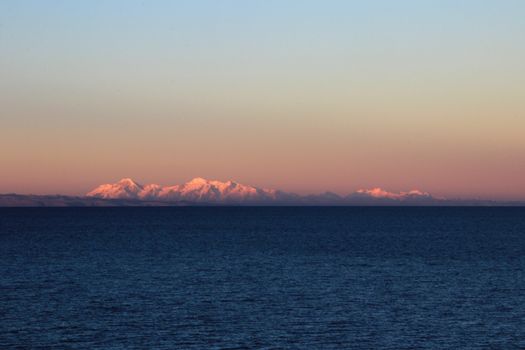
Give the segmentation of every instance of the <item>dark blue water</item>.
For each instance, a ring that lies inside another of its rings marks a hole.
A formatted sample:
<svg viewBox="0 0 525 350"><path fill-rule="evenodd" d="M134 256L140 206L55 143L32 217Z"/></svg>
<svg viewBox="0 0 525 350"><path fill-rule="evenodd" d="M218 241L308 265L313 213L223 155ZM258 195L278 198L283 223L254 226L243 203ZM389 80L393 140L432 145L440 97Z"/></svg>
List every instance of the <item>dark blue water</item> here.
<svg viewBox="0 0 525 350"><path fill-rule="evenodd" d="M0 209L0 349L220 349L224 348L371 349L419 348L424 349L525 349L525 208L101 208L69 209L50 208L46 209Z"/></svg>

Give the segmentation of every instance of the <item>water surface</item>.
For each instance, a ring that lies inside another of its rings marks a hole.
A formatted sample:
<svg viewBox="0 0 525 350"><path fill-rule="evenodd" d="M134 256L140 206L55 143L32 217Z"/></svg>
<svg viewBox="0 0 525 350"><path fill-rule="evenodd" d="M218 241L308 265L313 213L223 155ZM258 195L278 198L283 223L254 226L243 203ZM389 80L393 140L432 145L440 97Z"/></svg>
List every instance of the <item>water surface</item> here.
<svg viewBox="0 0 525 350"><path fill-rule="evenodd" d="M382 348L463 349L525 349L525 208L52 208L0 209L0 349L220 349L224 348L359 349Z"/></svg>

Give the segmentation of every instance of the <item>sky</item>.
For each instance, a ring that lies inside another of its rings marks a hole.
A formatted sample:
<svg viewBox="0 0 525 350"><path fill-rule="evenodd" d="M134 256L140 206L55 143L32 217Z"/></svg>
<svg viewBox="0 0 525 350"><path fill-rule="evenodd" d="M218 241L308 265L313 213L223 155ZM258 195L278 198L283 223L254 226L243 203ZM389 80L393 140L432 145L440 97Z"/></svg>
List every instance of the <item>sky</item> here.
<svg viewBox="0 0 525 350"><path fill-rule="evenodd" d="M130 177L141 183L178 184L198 176L302 193L329 191L346 194L361 188L382 187L392 191L418 189L449 198L525 199L525 1L436 0L390 1L225 0L149 1L117 0L69 1L0 0L0 193L82 194L99 184Z"/></svg>

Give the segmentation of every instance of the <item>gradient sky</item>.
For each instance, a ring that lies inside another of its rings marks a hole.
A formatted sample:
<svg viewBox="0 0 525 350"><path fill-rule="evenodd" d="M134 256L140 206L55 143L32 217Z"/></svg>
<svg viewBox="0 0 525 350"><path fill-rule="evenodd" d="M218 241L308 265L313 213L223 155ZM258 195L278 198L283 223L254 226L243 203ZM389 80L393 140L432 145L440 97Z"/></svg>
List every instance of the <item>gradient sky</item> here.
<svg viewBox="0 0 525 350"><path fill-rule="evenodd" d="M177 184L199 176L305 193L329 190L345 194L360 188L380 186L393 191L417 188L440 196L474 198L525 199L525 1L436 0L392 1L193 0L181 1L0 1L0 192L82 194L96 185L129 176L142 183Z"/></svg>

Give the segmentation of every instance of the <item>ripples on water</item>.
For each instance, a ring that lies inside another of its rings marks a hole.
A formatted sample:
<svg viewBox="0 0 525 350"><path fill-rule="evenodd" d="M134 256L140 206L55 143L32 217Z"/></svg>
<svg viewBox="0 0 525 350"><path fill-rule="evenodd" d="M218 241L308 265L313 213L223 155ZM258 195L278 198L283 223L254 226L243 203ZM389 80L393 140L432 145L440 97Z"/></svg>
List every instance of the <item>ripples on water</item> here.
<svg viewBox="0 0 525 350"><path fill-rule="evenodd" d="M343 348L512 349L525 348L525 208L108 208L49 208L45 209L0 209L0 349L48 348L59 349L152 349L258 348L339 349Z"/></svg>

